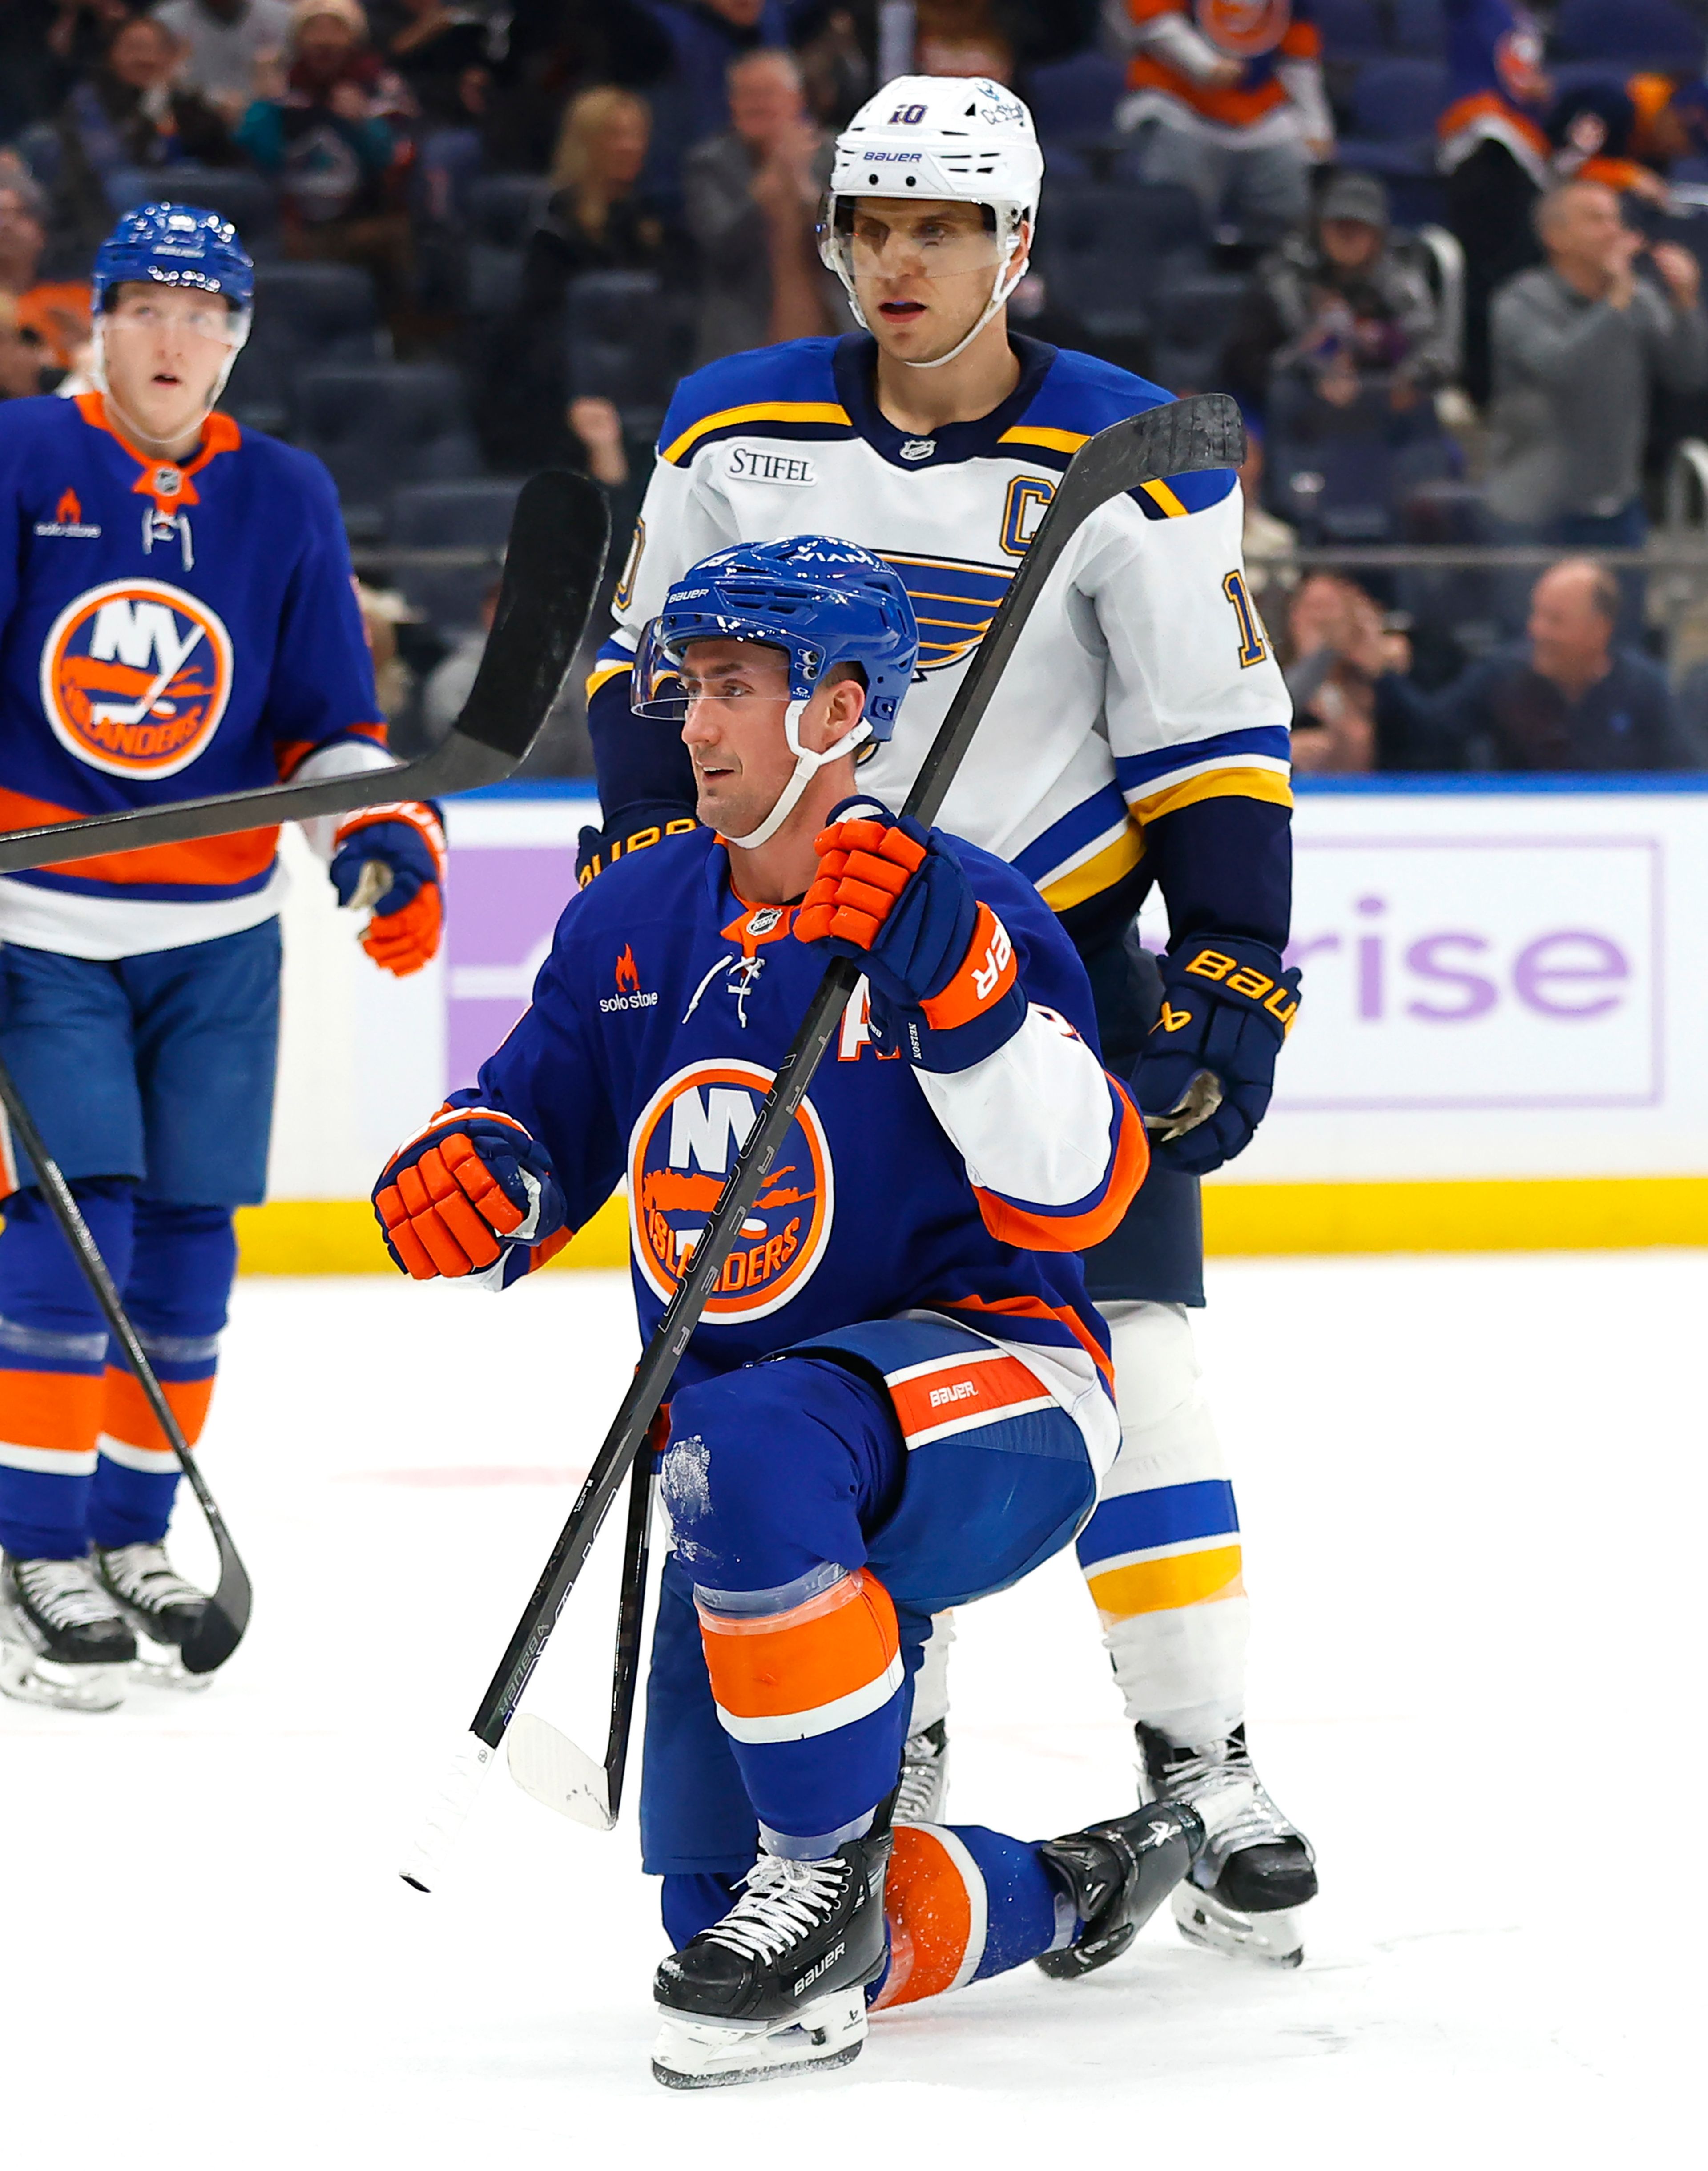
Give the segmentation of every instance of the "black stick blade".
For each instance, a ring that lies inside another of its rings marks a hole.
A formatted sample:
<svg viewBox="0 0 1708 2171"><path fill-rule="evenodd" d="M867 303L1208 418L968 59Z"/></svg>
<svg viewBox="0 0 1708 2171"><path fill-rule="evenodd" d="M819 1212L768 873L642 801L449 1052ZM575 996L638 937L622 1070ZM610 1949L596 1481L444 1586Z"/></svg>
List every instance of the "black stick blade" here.
<svg viewBox="0 0 1708 2171"><path fill-rule="evenodd" d="M195 1630L183 1645L179 1656L187 1672L196 1676L213 1672L230 1658L247 1631L252 1604L252 1588L247 1572L220 1522L215 1523L215 1535L219 1548L220 1572L216 1589Z"/></svg>
<svg viewBox="0 0 1708 2171"><path fill-rule="evenodd" d="M472 689L456 726L457 733L518 762L528 750L560 689L593 606L606 555L610 524L603 495L589 478L562 470L546 470L528 479L516 502L494 625Z"/></svg>

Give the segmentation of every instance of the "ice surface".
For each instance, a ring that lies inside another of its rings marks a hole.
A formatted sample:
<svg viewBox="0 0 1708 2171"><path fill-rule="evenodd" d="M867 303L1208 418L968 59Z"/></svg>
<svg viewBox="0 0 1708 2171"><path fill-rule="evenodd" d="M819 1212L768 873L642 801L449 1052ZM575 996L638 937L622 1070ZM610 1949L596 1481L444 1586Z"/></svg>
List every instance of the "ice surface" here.
<svg viewBox="0 0 1708 2171"><path fill-rule="evenodd" d="M439 1766L465 1726L634 1361L625 1287L616 1277L553 1275L501 1300L378 1280L240 1284L206 1462L257 1585L254 1630L226 1675L199 1699L143 1691L104 1718L0 1705L0 1917L5 1954L0 2111L3 2160L218 2171L432 2171L470 2161L576 2166L827 2163L1212 2167L1628 2163L1689 2158L1684 2093L1700 2038L1700 1573L1708 1253L1221 1264L1202 1336L1244 1509L1255 1622L1251 1739L1271 1788L1317 1842L1324 1881L1302 1971L1268 1975L1187 1949L1159 1922L1131 1956L1083 1985L1053 1985L1031 1970L882 2019L846 2074L684 2099L651 2081L649 1978L662 1944L628 1816L610 1838L560 1821L493 1775L442 1892L422 1898L394 1873ZM1128 1805L1131 1758L1084 1590L1068 1559L963 1617L955 1663L953 1815L1036 1836ZM535 1708L599 1741L620 1514L530 1693ZM179 1556L202 1567L190 1509Z"/></svg>

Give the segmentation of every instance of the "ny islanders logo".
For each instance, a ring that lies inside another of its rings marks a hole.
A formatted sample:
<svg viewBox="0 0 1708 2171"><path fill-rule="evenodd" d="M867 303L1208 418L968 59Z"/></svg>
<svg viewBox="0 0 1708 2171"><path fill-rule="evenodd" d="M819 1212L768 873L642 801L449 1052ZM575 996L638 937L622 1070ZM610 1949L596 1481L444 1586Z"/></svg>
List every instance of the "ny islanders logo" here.
<svg viewBox="0 0 1708 2171"><path fill-rule="evenodd" d="M661 1300L669 1300L704 1232L731 1166L754 1125L774 1074L760 1066L737 1061L705 1061L682 1069L660 1087L634 1126L629 1159L629 1198L634 1257L649 1286ZM711 1321L758 1320L779 1309L811 1278L823 1253L833 1219L833 1171L822 1124L810 1100L803 1100L720 1274L705 1313Z"/></svg>
<svg viewBox="0 0 1708 2171"><path fill-rule="evenodd" d="M78 596L56 618L41 652L40 684L43 708L58 739L76 758L105 773L130 777L166 778L185 769L206 748L224 715L233 683L232 646L223 622L204 602L165 582L139 579L104 583Z"/></svg>

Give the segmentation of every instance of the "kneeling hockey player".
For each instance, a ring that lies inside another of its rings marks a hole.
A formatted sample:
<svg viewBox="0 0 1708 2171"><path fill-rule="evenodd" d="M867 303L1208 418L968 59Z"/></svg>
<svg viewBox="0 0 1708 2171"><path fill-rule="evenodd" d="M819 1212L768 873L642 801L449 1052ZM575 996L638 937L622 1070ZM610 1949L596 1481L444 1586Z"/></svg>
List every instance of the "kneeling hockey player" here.
<svg viewBox="0 0 1708 2171"><path fill-rule="evenodd" d="M847 2061L864 2040L868 1999L897 2003L1038 1958L1059 1974L1102 1964L1189 1868L1203 1830L1192 1811L1166 1802L1036 1847L971 1827L902 1830L886 1941L890 1824L917 1671L934 1611L1004 1588L1074 1540L1118 1445L1106 1329L1086 1295L1078 1252L1121 1219L1148 1164L1143 1125L1096 1056L1090 986L1067 936L1030 882L991 855L854 796L856 748L888 737L916 662L918 630L899 576L857 545L803 536L716 553L671 589L637 663L641 695L682 718L704 824L614 868L565 911L526 1015L484 1070L387 1165L375 1200L397 1263L418 1278L474 1275L503 1287L558 1249L628 1175L634 1284L643 1332L656 1324L832 953L860 959L863 978L678 1366L660 1474L672 1535L651 1662L641 1815L645 1869L661 1875L672 1954L657 1973L659 2079L692 2088Z"/></svg>
<svg viewBox="0 0 1708 2171"><path fill-rule="evenodd" d="M248 333L254 274L232 226L213 212L158 202L126 214L97 255L93 281L98 389L76 399L20 399L0 407L0 492L14 540L0 574L0 827L18 828L389 764L333 483L313 457L239 427L213 406ZM276 828L80 860L0 881L0 1051L70 1184L190 1442L205 1421L236 1256L233 1208L262 1198L273 1096L280 970ZM0 1689L29 1700L101 1710L121 1700L141 1634L170 1652L195 1630L205 1597L173 1571L163 1548L178 1466L34 1181L0 1127ZM344 903L354 902L370 861L391 877L363 946L394 973L424 964L439 942L443 837L433 808L410 803L308 825Z"/></svg>

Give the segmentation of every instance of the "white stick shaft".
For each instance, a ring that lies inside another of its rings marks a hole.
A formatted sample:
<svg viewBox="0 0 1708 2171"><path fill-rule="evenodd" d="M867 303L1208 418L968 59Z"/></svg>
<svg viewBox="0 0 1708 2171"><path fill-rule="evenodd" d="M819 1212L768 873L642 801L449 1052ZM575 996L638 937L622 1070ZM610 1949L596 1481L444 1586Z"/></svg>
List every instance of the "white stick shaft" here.
<svg viewBox="0 0 1708 2171"><path fill-rule="evenodd" d="M400 1874L405 1882L424 1892L433 1890L494 1760L493 1750L471 1733L462 1740L436 1791Z"/></svg>

